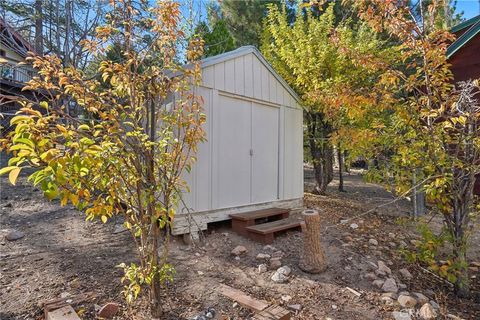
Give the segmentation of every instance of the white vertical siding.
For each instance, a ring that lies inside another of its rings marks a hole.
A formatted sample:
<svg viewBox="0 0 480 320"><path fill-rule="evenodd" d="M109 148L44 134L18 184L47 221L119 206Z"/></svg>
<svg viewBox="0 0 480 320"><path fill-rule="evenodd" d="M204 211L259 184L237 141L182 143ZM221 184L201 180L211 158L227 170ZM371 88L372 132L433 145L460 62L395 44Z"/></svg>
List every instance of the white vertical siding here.
<svg viewBox="0 0 480 320"><path fill-rule="evenodd" d="M262 75L261 71L263 67L261 63L257 58L252 55L253 57L253 81L254 91L253 98L261 100L262 98Z"/></svg>
<svg viewBox="0 0 480 320"><path fill-rule="evenodd" d="M203 68L202 71L202 86L208 87L209 88L213 88L214 86L214 66L208 66L210 67Z"/></svg>
<svg viewBox="0 0 480 320"><path fill-rule="evenodd" d="M234 93L235 91L235 61L233 60L228 60L224 62L225 66L225 87L224 89L225 91Z"/></svg>
<svg viewBox="0 0 480 320"><path fill-rule="evenodd" d="M303 194L303 115L302 110L290 108L286 107L285 110L285 141L284 164L285 162L284 171L284 199L291 199L301 197Z"/></svg>
<svg viewBox="0 0 480 320"><path fill-rule="evenodd" d="M214 88L220 90L224 90L225 88L225 70L224 63L221 63L214 65Z"/></svg>
<svg viewBox="0 0 480 320"><path fill-rule="evenodd" d="M252 55L254 54L249 54L245 56L244 57L244 69L245 73L244 76L245 86L245 90L244 95L248 97L254 97L254 86L253 63L253 59L258 59Z"/></svg>
<svg viewBox="0 0 480 320"><path fill-rule="evenodd" d="M245 73L244 56L240 56L242 57L239 57L234 60L235 66L235 72L234 76L235 82L235 88L234 92L240 95L245 95Z"/></svg>

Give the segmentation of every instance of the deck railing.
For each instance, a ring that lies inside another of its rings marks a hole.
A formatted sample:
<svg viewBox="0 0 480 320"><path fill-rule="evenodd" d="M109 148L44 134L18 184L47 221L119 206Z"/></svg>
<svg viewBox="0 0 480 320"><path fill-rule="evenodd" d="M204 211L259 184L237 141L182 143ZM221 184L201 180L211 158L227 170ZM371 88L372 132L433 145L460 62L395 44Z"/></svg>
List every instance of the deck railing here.
<svg viewBox="0 0 480 320"><path fill-rule="evenodd" d="M25 83L32 79L34 72L32 69L26 66L22 66L7 64L0 64L0 78L20 83Z"/></svg>

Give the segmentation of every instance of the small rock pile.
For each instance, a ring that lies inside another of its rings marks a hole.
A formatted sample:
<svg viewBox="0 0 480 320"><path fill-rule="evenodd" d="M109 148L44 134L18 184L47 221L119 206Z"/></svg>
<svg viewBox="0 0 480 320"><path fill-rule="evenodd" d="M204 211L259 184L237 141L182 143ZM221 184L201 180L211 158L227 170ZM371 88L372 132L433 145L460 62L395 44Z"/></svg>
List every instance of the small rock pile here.
<svg viewBox="0 0 480 320"><path fill-rule="evenodd" d="M371 272L364 275L364 279L371 281L372 285L380 289L383 293L380 298L381 302L390 306L398 306L402 308L401 311L395 311L391 313L395 320L410 320L414 318L427 320L432 319L436 319L439 307L437 303L421 293L416 292L410 293L404 290L408 287L399 280L402 279L408 281L412 280L413 276L406 268L398 270L400 277L393 275L391 269L382 261L378 261L377 264L371 263L375 268L374 272ZM415 308L419 308L417 311Z"/></svg>

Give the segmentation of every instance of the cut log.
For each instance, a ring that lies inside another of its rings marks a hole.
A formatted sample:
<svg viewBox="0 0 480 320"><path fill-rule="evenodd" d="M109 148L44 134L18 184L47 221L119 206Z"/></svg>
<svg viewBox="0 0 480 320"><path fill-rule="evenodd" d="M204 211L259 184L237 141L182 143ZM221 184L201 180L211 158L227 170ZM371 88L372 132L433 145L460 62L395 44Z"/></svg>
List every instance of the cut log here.
<svg viewBox="0 0 480 320"><path fill-rule="evenodd" d="M315 210L305 210L301 213L304 219L304 225L302 225L304 233L304 249L299 266L301 270L310 273L318 273L323 272L326 268L325 254L321 243L320 232L320 214Z"/></svg>

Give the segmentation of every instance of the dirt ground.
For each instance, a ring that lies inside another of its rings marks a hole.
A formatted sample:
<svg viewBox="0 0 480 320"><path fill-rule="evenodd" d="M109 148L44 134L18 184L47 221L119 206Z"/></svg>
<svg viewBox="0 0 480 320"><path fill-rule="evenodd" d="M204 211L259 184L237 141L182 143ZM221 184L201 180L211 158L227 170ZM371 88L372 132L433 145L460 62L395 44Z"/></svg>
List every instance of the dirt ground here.
<svg viewBox="0 0 480 320"><path fill-rule="evenodd" d="M219 284L227 284L256 298L286 306L296 304L301 306L301 311L292 311L294 319L393 319L391 312L402 308L397 305L386 305L380 299L382 292L363 276L376 270L373 266L380 259L392 269L392 274L397 275L400 268L407 267L414 278L403 282L409 292L421 292L440 305L439 319L456 316L466 319L480 319L480 305L475 299L461 300L454 298L447 284L416 265L407 265L398 251L403 242L412 249L411 239L419 238L412 223L405 219L410 207L408 201L390 202L395 198L380 186L363 182L361 175L353 173L346 176L346 193L336 192L336 181L329 186L329 196L316 196L306 193L304 203L305 207L319 209L322 216L322 241L326 252L328 269L319 275L306 274L297 267L302 250L302 234L295 231L280 235L269 248L234 234L227 223L214 225L205 234L204 245L194 247L186 245L178 238L173 241L170 260L176 267L175 281L165 288L164 305L170 312L163 319L189 319L209 307L215 307L219 319L249 319L252 315L250 311L239 306L215 292ZM57 201L50 202L44 199L40 191L28 185L24 176L15 186L9 185L6 177L0 177L0 319L43 319L42 301L61 297L73 300L81 294L88 294L88 298L74 307L83 319L94 319L99 306L112 301L123 305L117 319L150 319L145 307L145 298L138 300L131 309L123 302L121 279L122 271L115 267L122 262L128 263L137 260L129 232L120 232L120 221L111 221L104 225L100 222L85 222L83 214L72 207L61 207ZM258 252L282 257L282 264L291 267L292 273L287 283L277 284L270 279L273 269L260 274L257 267L261 262L256 259ZM471 261L480 261L477 233L472 239L473 249L469 254ZM26 236L16 241L5 240L5 235L12 229L22 231ZM478 270L471 273L473 294L479 294ZM237 259L230 253L237 245L244 245L248 251ZM306 190L310 187L311 172L305 172ZM362 294L360 298L346 288L352 288ZM366 215L361 214L380 205L384 205ZM437 216L432 223L438 224L442 221ZM339 221L351 218L346 224ZM354 222L359 228L350 228ZM372 239L379 243L372 246Z"/></svg>

